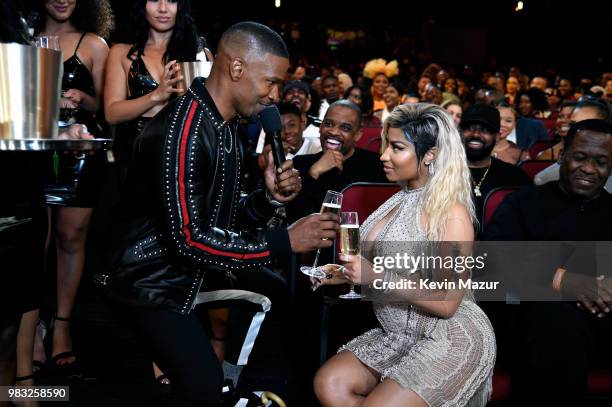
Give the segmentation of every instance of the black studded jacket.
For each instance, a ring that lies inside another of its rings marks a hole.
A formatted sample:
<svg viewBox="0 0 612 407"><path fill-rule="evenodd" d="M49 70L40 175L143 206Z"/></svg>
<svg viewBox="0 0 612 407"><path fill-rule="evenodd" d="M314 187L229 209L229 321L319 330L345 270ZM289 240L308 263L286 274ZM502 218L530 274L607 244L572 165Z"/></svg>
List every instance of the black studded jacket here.
<svg viewBox="0 0 612 407"><path fill-rule="evenodd" d="M96 282L105 287L106 294L112 300L129 305L166 307L184 314L192 310L195 297L208 273L254 268L269 263L272 256L290 254L290 248L287 230L256 232L256 226L264 224L274 213L274 209L268 202L264 190L258 190L246 196L240 192L242 148L236 134L236 121L224 122L202 81L196 80L186 94L172 102L153 119L135 141L132 163L128 171L126 190L113 228L110 272L96 276Z"/></svg>

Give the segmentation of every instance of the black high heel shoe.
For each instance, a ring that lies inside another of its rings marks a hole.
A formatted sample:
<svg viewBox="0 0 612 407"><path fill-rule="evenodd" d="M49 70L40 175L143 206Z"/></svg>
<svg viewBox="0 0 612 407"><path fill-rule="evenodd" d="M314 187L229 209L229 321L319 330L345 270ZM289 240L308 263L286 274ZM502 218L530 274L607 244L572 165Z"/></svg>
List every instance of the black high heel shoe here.
<svg viewBox="0 0 612 407"><path fill-rule="evenodd" d="M52 357L49 362L49 367L52 374L61 379L68 380L82 377L81 367L75 354L71 349L70 351L62 352ZM51 332L50 336L51 344L53 344L53 333L56 321L66 322L70 322L70 318L61 317L56 314L53 318L51 325ZM74 362L59 364L57 362L62 359L72 358L72 357L76 358Z"/></svg>

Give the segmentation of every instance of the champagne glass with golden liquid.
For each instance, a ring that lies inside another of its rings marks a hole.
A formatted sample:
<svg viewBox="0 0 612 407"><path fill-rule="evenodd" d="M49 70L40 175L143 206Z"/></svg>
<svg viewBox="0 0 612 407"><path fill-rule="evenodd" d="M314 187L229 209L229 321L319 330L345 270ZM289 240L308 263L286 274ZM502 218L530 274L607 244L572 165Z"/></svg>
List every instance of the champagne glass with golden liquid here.
<svg viewBox="0 0 612 407"><path fill-rule="evenodd" d="M342 212L340 215L340 252L346 256L358 256L360 253L360 242L358 212ZM344 299L357 299L364 298L354 290L354 284L350 284L350 291L346 294L340 295L339 298Z"/></svg>
<svg viewBox="0 0 612 407"><path fill-rule="evenodd" d="M320 212L321 214L326 213L333 213L339 215L342 203L342 194L336 191L328 190L322 204ZM320 268L322 267L317 267L318 262L320 253L320 247L317 251L313 266L302 266L300 269L301 272L311 277L322 279L326 277L326 273Z"/></svg>

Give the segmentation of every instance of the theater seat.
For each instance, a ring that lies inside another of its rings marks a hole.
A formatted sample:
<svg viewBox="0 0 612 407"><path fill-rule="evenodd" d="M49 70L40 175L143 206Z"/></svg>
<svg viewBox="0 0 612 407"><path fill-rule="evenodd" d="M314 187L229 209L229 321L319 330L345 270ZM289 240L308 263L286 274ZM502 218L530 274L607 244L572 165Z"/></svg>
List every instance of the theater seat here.
<svg viewBox="0 0 612 407"><path fill-rule="evenodd" d="M369 215L389 198L401 189L398 185L390 183L374 183L360 182L351 184L346 187L341 191L343 195L342 206L341 210L346 212L351 211L358 213L359 224L363 224ZM355 300L341 300L336 297L324 296L321 314L320 357L320 366L328 359L328 352L329 320L332 307L341 303L345 304L349 301ZM336 257L338 248L334 240L334 254Z"/></svg>
<svg viewBox="0 0 612 407"><path fill-rule="evenodd" d="M553 130L556 124L556 118L541 118L537 120L541 121L543 123L547 130Z"/></svg>
<svg viewBox="0 0 612 407"><path fill-rule="evenodd" d="M612 370L593 369L589 372L587 386L587 397L592 398L602 398L606 400L610 399L612 403ZM493 402L508 400L510 397L512 390L512 383L509 374L502 368L497 367L494 369L493 384L493 392L491 400Z"/></svg>
<svg viewBox="0 0 612 407"><path fill-rule="evenodd" d="M495 212L499 206L508 195L513 192L519 189L519 187L500 187L492 190L488 194L485 198L484 204L483 215L483 223L482 227L483 233L486 226L491 220Z"/></svg>
<svg viewBox="0 0 612 407"><path fill-rule="evenodd" d="M529 148L529 155L532 159L536 159L537 156L540 152L545 150L551 147L557 143L553 140L541 140L533 143Z"/></svg>
<svg viewBox="0 0 612 407"><path fill-rule="evenodd" d="M368 149L369 144L372 140L379 139L381 135L382 129L381 127L363 127L361 130L362 136L356 141L355 146L364 149Z"/></svg>
<svg viewBox="0 0 612 407"><path fill-rule="evenodd" d="M612 370L605 370L601 369L597 370L590 370L587 384L587 388L588 396L595 397L608 397L612 398Z"/></svg>
<svg viewBox="0 0 612 407"><path fill-rule="evenodd" d="M504 370L498 367L494 368L493 383L493 393L490 401L501 401L509 399L512 389L512 385L510 377L508 373Z"/></svg>
<svg viewBox="0 0 612 407"><path fill-rule="evenodd" d="M343 195L342 206L342 211L354 211L358 213L360 223L363 223L367 217L377 208L389 198L401 189L398 185L390 183L375 183L359 182L348 185L341 191Z"/></svg>
<svg viewBox="0 0 612 407"><path fill-rule="evenodd" d="M382 138L383 137L379 137L377 138L371 139L365 149L369 151L371 151L378 154L381 154Z"/></svg>
<svg viewBox="0 0 612 407"><path fill-rule="evenodd" d="M527 160L523 162L518 166L533 180L536 174L555 163L555 160Z"/></svg>

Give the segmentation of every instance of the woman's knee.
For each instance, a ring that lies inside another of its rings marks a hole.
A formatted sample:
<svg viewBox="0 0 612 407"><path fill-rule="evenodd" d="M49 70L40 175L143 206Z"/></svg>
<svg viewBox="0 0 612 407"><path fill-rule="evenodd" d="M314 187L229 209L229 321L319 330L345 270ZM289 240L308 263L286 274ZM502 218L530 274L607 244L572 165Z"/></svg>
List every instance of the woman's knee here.
<svg viewBox="0 0 612 407"><path fill-rule="evenodd" d="M69 225L58 225L55 233L57 248L72 255L76 253L84 248L88 229L87 225L77 225L71 224Z"/></svg>
<svg viewBox="0 0 612 407"><path fill-rule="evenodd" d="M347 382L349 379L348 375L344 375L341 368L337 366L330 366L326 364L318 370L314 378L314 390L317 397L323 405L327 405L331 404L333 400L340 398L344 398L345 393L349 392L349 387Z"/></svg>

